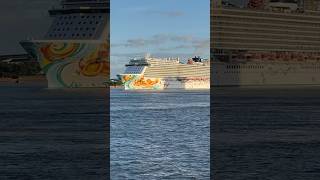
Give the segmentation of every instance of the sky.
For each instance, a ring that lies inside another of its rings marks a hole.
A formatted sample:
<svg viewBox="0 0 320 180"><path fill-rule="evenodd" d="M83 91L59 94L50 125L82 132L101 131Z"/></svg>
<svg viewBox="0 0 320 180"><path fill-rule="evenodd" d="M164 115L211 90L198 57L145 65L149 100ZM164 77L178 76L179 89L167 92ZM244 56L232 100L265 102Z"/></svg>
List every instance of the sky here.
<svg viewBox="0 0 320 180"><path fill-rule="evenodd" d="M179 57L182 59L186 59L192 56L199 55L205 58L209 58L209 37L210 31L209 0L111 0L111 64L111 76L114 77L118 74L124 72L124 66L131 58L143 56L148 53L156 57ZM1 24L0 33L0 55L6 54L25 53L19 44L19 41L32 38L37 39L46 33L51 23L51 19L47 11L58 4L60 0L9 0L11 1L0 0L1 4L0 9L0 20Z"/></svg>
<svg viewBox="0 0 320 180"><path fill-rule="evenodd" d="M22 47L20 47L19 42L22 40L39 37L45 34L51 23L51 19L47 12L53 5L57 4L57 0L0 0L0 28L0 55L6 54L25 53Z"/></svg>
<svg viewBox="0 0 320 180"><path fill-rule="evenodd" d="M209 59L210 23L210 0L119 0L113 0L111 4L111 76L114 77L115 75L124 71L124 66L131 58L143 56L148 53L155 57L179 57L185 60L193 56L198 55Z"/></svg>

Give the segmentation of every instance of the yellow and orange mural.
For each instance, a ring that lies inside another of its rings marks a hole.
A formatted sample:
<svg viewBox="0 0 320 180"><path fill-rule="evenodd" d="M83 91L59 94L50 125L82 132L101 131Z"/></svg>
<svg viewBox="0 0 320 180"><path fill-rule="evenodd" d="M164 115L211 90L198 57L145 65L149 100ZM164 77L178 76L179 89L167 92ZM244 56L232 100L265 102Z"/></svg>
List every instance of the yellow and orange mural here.
<svg viewBox="0 0 320 180"><path fill-rule="evenodd" d="M95 43L65 42L33 42L28 44L24 44L25 48L32 52L37 58L43 71L46 75L49 87L105 87L108 79L110 70L109 61L109 44L100 42Z"/></svg>
<svg viewBox="0 0 320 180"><path fill-rule="evenodd" d="M146 78L142 75L136 75L130 74L132 75L122 75L121 78L122 81L126 90L145 89L155 90L159 90L164 88L164 86L160 78Z"/></svg>

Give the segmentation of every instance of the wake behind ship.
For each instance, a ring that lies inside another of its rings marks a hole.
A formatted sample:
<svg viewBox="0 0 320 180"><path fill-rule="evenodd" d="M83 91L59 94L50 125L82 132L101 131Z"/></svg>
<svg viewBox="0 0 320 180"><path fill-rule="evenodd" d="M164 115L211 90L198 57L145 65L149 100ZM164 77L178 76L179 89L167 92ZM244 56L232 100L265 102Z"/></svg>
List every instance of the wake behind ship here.
<svg viewBox="0 0 320 180"><path fill-rule="evenodd" d="M139 58L131 59L129 63L126 65L126 69L124 73L119 75L122 81L126 90L153 90L176 89L210 89L210 62L199 57L189 59L187 63L180 62L179 58L165 58L167 59L153 58L148 55L143 58Z"/></svg>
<svg viewBox="0 0 320 180"><path fill-rule="evenodd" d="M49 88L66 88L89 87L105 87L109 76L109 0L65 0L61 2L61 7L57 9L52 9L48 11L53 20L52 24L45 36L39 40L27 40L20 43L26 51L37 59L47 79Z"/></svg>
<svg viewBox="0 0 320 180"><path fill-rule="evenodd" d="M211 74L212 86L272 85L320 85L320 2L315 0L257 0L241 1L213 0L211 7Z"/></svg>

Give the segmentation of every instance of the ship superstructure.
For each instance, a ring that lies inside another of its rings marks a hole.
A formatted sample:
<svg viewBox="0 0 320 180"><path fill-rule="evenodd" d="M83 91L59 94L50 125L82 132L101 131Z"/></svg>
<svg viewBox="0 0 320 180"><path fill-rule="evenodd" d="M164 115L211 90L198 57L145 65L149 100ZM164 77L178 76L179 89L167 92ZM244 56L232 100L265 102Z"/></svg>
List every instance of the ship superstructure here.
<svg viewBox="0 0 320 180"><path fill-rule="evenodd" d="M48 87L53 88L58 88L65 87L69 88L80 87L104 87L109 77L109 27L110 5L109 0L65 0L61 2L60 7L49 10L49 14L53 19L52 24L46 34L40 40L27 40L20 43L28 53L37 58L43 71L46 75L48 82Z"/></svg>
<svg viewBox="0 0 320 180"><path fill-rule="evenodd" d="M212 85L217 86L240 85L307 85L320 84L320 19L319 2L314 0L297 1L295 0L250 0L246 3L245 1L214 0L211 5L211 49Z"/></svg>
<svg viewBox="0 0 320 180"><path fill-rule="evenodd" d="M180 62L180 58L165 58L163 59L146 56L147 57L141 58L131 59L129 63L126 65L126 69L124 73L120 75L122 81L126 90L147 89L155 90L172 89L210 89L210 62L199 57L197 57L190 59L185 63Z"/></svg>

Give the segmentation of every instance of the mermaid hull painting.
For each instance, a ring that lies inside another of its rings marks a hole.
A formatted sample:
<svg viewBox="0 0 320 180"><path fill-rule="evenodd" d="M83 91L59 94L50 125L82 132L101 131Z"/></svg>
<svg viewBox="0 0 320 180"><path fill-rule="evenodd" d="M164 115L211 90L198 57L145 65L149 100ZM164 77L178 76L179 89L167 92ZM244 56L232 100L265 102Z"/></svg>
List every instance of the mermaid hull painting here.
<svg viewBox="0 0 320 180"><path fill-rule="evenodd" d="M107 43L103 43L100 41L94 41L90 43L86 42L76 41L73 42L69 41L26 41L20 43L28 53L37 58L40 65L47 78L49 88L69 88L92 87L106 87L106 84L109 77L109 64L108 60L109 54L109 48Z"/></svg>

